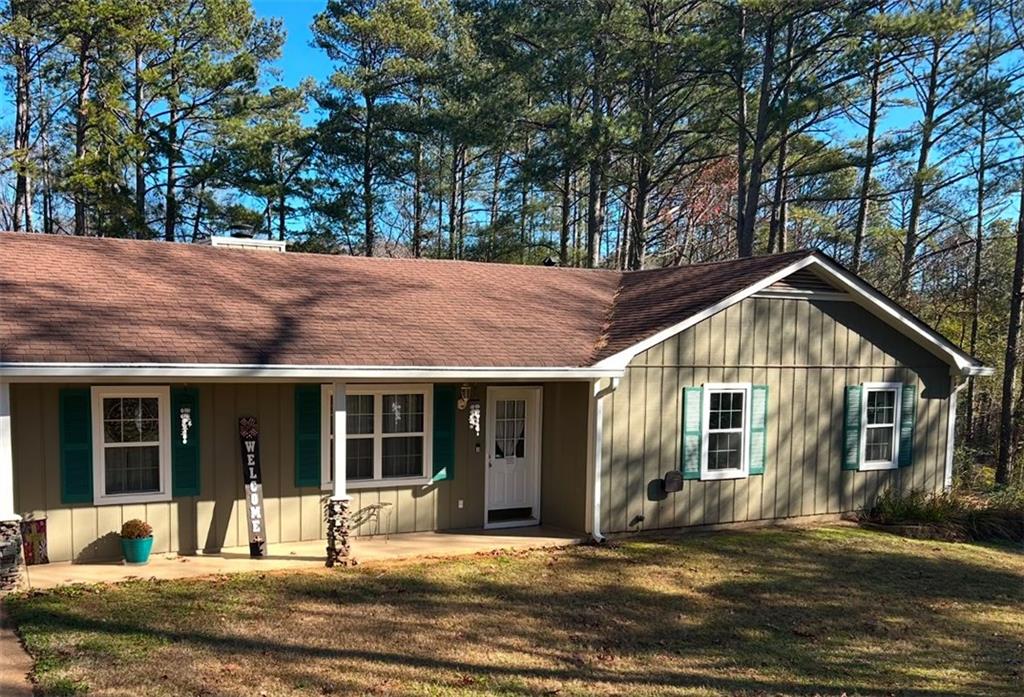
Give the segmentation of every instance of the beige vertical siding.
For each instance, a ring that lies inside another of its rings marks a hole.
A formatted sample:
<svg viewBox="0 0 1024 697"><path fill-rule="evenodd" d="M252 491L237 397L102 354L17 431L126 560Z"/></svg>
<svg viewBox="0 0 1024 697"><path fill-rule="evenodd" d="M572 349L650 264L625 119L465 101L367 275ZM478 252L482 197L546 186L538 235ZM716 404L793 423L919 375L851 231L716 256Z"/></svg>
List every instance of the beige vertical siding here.
<svg viewBox="0 0 1024 697"><path fill-rule="evenodd" d="M244 545L247 541L237 424L238 417L252 415L259 420L268 543L272 544L322 539L325 534L322 511L327 491L294 487L294 385L280 383L198 384L200 404L201 495L148 504L97 506L61 503L58 407L59 384L12 384L12 410L16 505L23 516L47 519L49 556L52 561L110 559L120 557L117 533L125 520L140 517L154 526L154 552L191 553ZM355 512L375 503L391 502L390 516L382 516L379 529L372 521L355 531L359 534L406 532L480 527L484 520L484 432L478 436L469 429L467 412L459 412L456 422L456 458L454 479L425 486L389 487L351 490ZM582 529L585 506L587 383L552 383L544 386L542 521L572 529ZM486 384L473 384L472 392L486 410Z"/></svg>
<svg viewBox="0 0 1024 697"><path fill-rule="evenodd" d="M888 487L934 491L943 487L947 409L950 386L948 366L853 303L845 302L773 298L749 298L637 356L606 405L604 426L603 529L613 531L690 526L848 512L863 506ZM769 385L768 454L765 474L737 480L685 482L680 492L659 496L658 479L679 466L682 388L708 382L746 382ZM914 465L908 468L879 472L848 472L841 469L845 385L867 381L896 381L918 385Z"/></svg>

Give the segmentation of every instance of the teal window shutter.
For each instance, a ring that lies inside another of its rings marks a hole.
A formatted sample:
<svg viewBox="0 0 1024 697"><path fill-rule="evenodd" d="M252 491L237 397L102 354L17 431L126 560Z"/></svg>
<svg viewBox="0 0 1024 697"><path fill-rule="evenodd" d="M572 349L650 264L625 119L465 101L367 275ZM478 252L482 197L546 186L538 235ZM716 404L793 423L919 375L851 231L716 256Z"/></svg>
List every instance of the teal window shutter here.
<svg viewBox="0 0 1024 697"><path fill-rule="evenodd" d="M750 432L749 455L749 475L763 475L765 470L767 439L766 435L768 404L768 385L753 385L751 389Z"/></svg>
<svg viewBox="0 0 1024 697"><path fill-rule="evenodd" d="M847 385L845 393L844 438L842 470L858 470L860 465L861 415L861 401L862 387L858 385Z"/></svg>
<svg viewBox="0 0 1024 697"><path fill-rule="evenodd" d="M199 394L196 388L175 387L171 389L171 456L172 478L172 496L177 497L198 496L200 492L200 437ZM191 425L188 429L186 442L182 442L181 414L183 409L189 409Z"/></svg>
<svg viewBox="0 0 1024 697"><path fill-rule="evenodd" d="M901 397L898 467L912 466L913 462L913 440L916 416L917 388L913 385L903 385Z"/></svg>
<svg viewBox="0 0 1024 697"><path fill-rule="evenodd" d="M295 386L294 407L295 454L295 487L321 487L321 388L319 384L301 384Z"/></svg>
<svg viewBox="0 0 1024 697"><path fill-rule="evenodd" d="M93 503L92 434L91 411L91 394L89 388L65 388L60 390L59 397L60 475L62 503Z"/></svg>
<svg viewBox="0 0 1024 697"><path fill-rule="evenodd" d="M433 393L432 469L432 481L450 480L454 478L455 449L456 399L456 386L448 384L439 384L434 386Z"/></svg>
<svg viewBox="0 0 1024 697"><path fill-rule="evenodd" d="M702 421L703 387L684 387L683 397L682 443L681 454L681 468L684 480L700 480L700 472L702 437L701 427Z"/></svg>

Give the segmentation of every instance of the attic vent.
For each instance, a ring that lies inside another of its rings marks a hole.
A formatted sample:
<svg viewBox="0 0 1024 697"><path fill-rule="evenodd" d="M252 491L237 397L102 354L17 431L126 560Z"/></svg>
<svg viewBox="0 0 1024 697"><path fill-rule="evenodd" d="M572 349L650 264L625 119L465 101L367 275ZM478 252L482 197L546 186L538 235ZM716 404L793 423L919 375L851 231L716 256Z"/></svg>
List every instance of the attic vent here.
<svg viewBox="0 0 1024 697"><path fill-rule="evenodd" d="M805 269L801 269L769 286L769 290L782 290L791 291L795 290L807 292L834 292L836 289L809 270Z"/></svg>
<svg viewBox="0 0 1024 697"><path fill-rule="evenodd" d="M756 296L767 297L799 297L840 300L850 298L843 291L833 286L808 269L801 269L780 280L756 294Z"/></svg>
<svg viewBox="0 0 1024 697"><path fill-rule="evenodd" d="M244 236L212 236L212 237L199 240L195 243L216 247L239 249L244 249L267 252L286 252L287 241L258 239Z"/></svg>

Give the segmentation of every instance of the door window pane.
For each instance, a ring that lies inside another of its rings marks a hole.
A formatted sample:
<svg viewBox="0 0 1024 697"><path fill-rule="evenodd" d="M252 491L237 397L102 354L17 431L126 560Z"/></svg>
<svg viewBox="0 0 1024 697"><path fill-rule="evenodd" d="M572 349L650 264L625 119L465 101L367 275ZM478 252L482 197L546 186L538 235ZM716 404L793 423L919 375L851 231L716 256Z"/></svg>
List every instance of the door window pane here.
<svg viewBox="0 0 1024 697"><path fill-rule="evenodd" d="M495 419L495 440L494 449L495 457L501 458L512 457L520 458L525 456L525 446L526 400L496 400L495 405L496 414Z"/></svg>

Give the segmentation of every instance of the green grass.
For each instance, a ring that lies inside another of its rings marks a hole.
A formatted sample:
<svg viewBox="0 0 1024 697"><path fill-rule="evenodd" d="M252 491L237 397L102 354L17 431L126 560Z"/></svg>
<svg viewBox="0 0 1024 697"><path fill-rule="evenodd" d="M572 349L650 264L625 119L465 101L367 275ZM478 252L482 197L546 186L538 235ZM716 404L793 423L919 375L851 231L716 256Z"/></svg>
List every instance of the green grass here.
<svg viewBox="0 0 1024 697"><path fill-rule="evenodd" d="M11 597L10 612L36 662L34 677L43 694L272 695L384 694L407 695L779 695L1024 695L1024 556L1018 548L917 541L850 528L771 530L638 539L606 548L589 547L284 574L244 575L201 581L136 581L113 587L74 588Z"/></svg>

